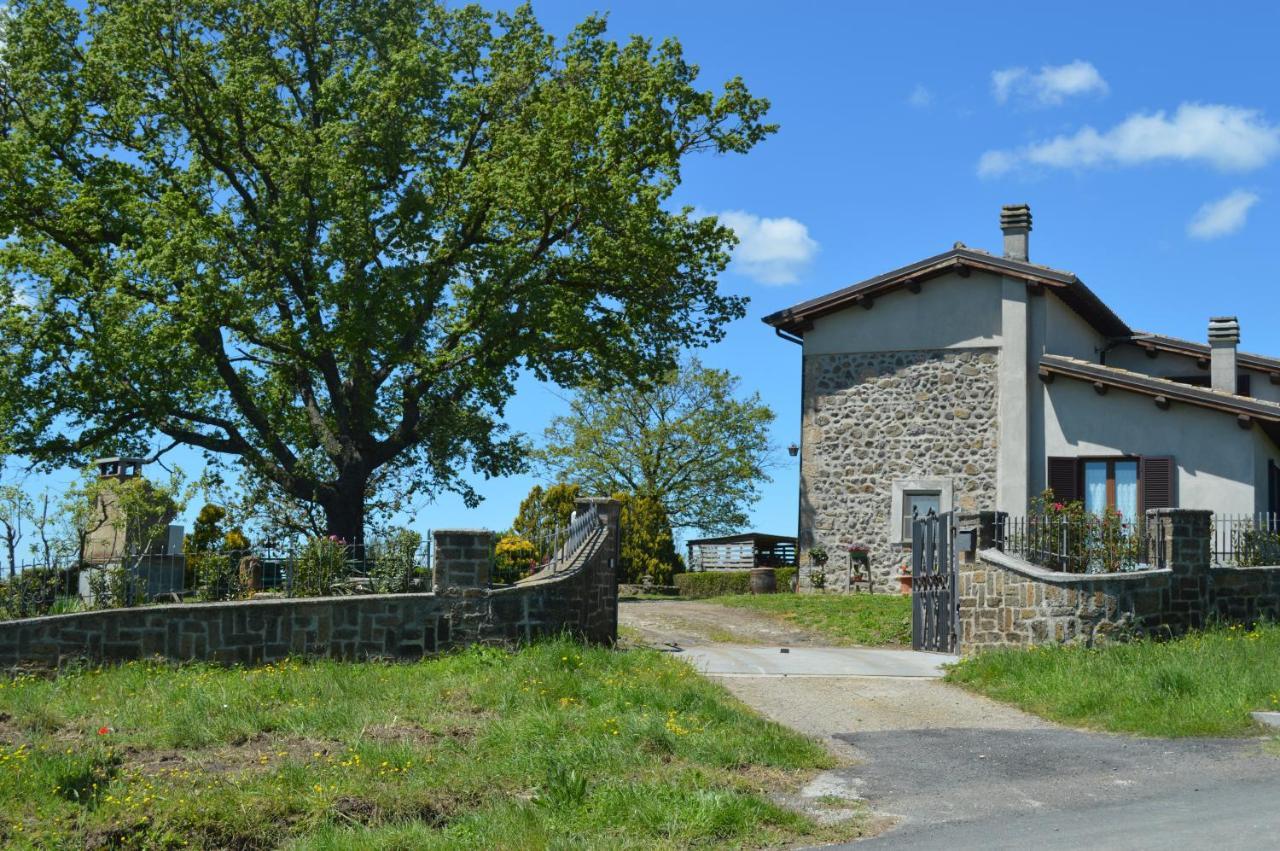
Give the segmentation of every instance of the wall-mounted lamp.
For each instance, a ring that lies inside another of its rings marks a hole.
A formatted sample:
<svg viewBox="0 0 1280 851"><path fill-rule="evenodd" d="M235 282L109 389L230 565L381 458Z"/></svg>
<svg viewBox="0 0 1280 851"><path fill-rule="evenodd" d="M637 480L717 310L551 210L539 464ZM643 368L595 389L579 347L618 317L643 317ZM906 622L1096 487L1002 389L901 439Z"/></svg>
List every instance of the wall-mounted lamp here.
<svg viewBox="0 0 1280 851"><path fill-rule="evenodd" d="M799 453L800 448L797 444L793 443L788 446L787 451L791 457L797 457Z"/></svg>

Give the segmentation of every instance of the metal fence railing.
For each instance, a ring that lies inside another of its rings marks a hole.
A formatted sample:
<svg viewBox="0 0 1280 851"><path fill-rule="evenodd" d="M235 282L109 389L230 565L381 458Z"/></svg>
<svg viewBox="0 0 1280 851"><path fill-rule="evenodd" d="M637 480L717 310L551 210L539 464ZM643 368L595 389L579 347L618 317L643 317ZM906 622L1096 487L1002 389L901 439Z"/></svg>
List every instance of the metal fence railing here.
<svg viewBox="0 0 1280 851"><path fill-rule="evenodd" d="M569 522L550 531L539 547L540 557L539 570L550 568L553 573L563 569L583 545L602 525L602 520L598 512L593 510L575 511Z"/></svg>
<svg viewBox="0 0 1280 851"><path fill-rule="evenodd" d="M1213 563L1218 565L1244 567L1280 565L1280 514L1272 513L1251 514L1215 514L1213 519L1211 549Z"/></svg>
<svg viewBox="0 0 1280 851"><path fill-rule="evenodd" d="M415 535L381 541L358 547L327 539L315 539L290 548L261 547L242 550L215 550L169 555L137 555L100 563L79 563L73 559L21 566L13 575L0 579L0 620L91 610L176 602L235 600L262 595L301 597L427 591L431 588L432 551L430 534L423 539Z"/></svg>
<svg viewBox="0 0 1280 851"><path fill-rule="evenodd" d="M1071 573L1108 573L1132 571L1150 566L1151 562L1145 518L1140 518L1135 522L1125 522L1119 516L1101 517L1090 514L1077 515L1030 515L1021 517L998 515L995 525L995 541L997 548L1030 563L1052 570Z"/></svg>

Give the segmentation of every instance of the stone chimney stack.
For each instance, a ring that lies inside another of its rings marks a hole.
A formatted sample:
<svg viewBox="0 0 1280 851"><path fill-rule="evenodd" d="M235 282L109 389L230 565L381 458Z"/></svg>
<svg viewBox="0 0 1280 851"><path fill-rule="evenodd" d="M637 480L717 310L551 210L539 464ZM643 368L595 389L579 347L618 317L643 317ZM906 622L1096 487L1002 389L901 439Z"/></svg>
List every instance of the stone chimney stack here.
<svg viewBox="0 0 1280 851"><path fill-rule="evenodd" d="M1002 207L1000 221L1004 238L1003 253L1005 258L1026 262L1029 260L1028 246L1029 234L1032 229L1032 218L1029 205L1006 205Z"/></svg>
<svg viewBox="0 0 1280 851"><path fill-rule="evenodd" d="M1208 330L1208 339L1211 350L1210 367L1212 389L1233 394L1237 393L1237 348L1240 338L1239 323L1237 317L1211 317Z"/></svg>

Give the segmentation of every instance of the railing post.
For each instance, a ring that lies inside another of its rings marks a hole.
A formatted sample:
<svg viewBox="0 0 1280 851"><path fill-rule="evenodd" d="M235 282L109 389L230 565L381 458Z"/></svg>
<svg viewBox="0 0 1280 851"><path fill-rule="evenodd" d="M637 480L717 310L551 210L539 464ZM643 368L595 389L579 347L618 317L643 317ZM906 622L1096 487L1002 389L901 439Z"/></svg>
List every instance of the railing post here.
<svg viewBox="0 0 1280 851"><path fill-rule="evenodd" d="M1003 545L1004 531L1007 525L1009 515L1005 512L987 511L979 511L978 516L978 535L977 546L979 550L986 549L1001 549Z"/></svg>

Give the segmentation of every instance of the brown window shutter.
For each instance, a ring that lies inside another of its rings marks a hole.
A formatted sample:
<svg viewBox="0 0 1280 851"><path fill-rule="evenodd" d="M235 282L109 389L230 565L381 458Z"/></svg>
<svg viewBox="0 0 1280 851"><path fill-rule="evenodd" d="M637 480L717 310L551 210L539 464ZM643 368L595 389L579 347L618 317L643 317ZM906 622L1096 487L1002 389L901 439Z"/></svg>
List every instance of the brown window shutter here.
<svg viewBox="0 0 1280 851"><path fill-rule="evenodd" d="M1062 502L1072 502L1080 499L1079 486L1078 463L1077 459L1066 457L1048 457L1047 462L1047 481L1049 489L1053 492L1056 499Z"/></svg>
<svg viewBox="0 0 1280 851"><path fill-rule="evenodd" d="M1162 456L1160 457L1142 457L1140 469L1140 480L1142 499L1142 509L1177 507L1174 489L1175 468L1172 457Z"/></svg>

